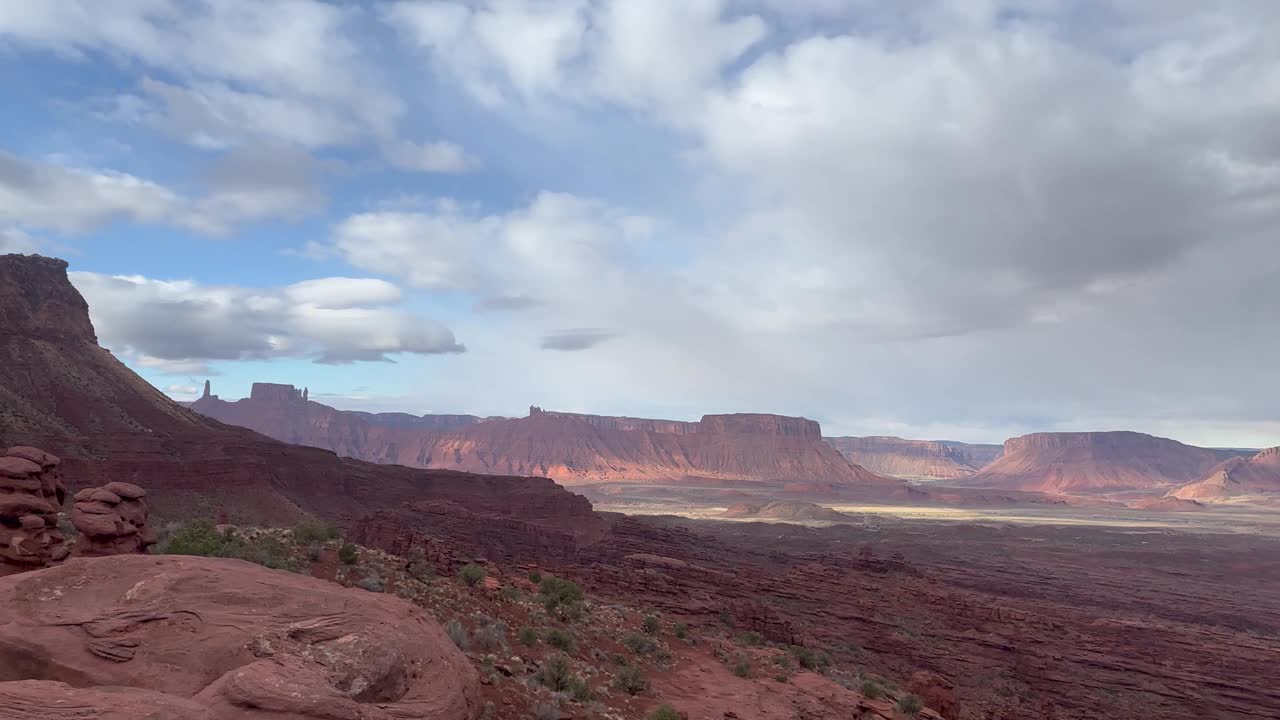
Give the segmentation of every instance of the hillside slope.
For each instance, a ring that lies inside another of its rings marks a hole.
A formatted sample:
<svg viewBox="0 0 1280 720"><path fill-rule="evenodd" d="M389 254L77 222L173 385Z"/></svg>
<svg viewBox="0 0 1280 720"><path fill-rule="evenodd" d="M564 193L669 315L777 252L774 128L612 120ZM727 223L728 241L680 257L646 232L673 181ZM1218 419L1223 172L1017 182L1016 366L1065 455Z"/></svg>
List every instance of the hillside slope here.
<svg viewBox="0 0 1280 720"><path fill-rule="evenodd" d="M98 345L85 301L68 280L66 261L36 256L0 255L0 447L33 444L63 457L63 469L71 490L117 480L146 486L152 510L165 519L219 515L243 524L286 525L311 515L346 524L371 511L400 507L407 501L439 503L468 510L466 523L493 521L495 543L531 548L531 555L564 555L582 542L591 542L603 532L603 524L586 500L544 478L483 476L378 465L340 458L328 451L288 445L239 427L223 424L172 402Z"/></svg>

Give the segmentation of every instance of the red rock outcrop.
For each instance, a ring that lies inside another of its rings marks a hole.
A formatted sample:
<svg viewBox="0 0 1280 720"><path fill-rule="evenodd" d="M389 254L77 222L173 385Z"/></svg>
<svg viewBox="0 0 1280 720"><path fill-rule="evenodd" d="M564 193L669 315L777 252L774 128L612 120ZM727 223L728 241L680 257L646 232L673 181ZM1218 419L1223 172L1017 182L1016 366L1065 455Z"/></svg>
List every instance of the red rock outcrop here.
<svg viewBox="0 0 1280 720"><path fill-rule="evenodd" d="M20 446L11 448L0 457L0 575L39 568L65 558L70 550L58 525L58 517L65 499L65 490L59 469L61 462L58 457L33 447Z"/></svg>
<svg viewBox="0 0 1280 720"><path fill-rule="evenodd" d="M534 544L547 528L572 533L581 543L598 536L602 524L587 501L542 478L475 476L456 472L415 470L337 458L332 452L283 444L242 428L225 425L172 402L99 346L83 299L68 280L65 261L33 256L0 256L0 447L29 444L56 452L73 491L119 481L145 487L150 511L171 520L222 515L229 522L246 525L288 525L315 515L347 526L368 513L401 507L405 502L440 502L481 525L492 518L519 522L498 524L490 543ZM276 390L276 398L306 404L305 399Z"/></svg>
<svg viewBox="0 0 1280 720"><path fill-rule="evenodd" d="M1072 493L1159 488L1181 485L1201 476L1220 460L1221 451L1191 446L1175 441L1134 432L1037 433L1007 440L1002 458L958 483L969 486L1068 494Z"/></svg>
<svg viewBox="0 0 1280 720"><path fill-rule="evenodd" d="M87 488L76 493L70 517L71 522L80 535L73 550L77 556L98 557L111 555L144 553L158 540L154 529L147 525L148 510L143 489L130 483L112 482L100 488Z"/></svg>
<svg viewBox="0 0 1280 720"><path fill-rule="evenodd" d="M1252 457L1238 457L1227 460L1212 468L1204 477L1171 491L1168 497L1181 500L1215 502L1239 497L1268 495L1280 493L1280 447L1265 449Z"/></svg>
<svg viewBox="0 0 1280 720"><path fill-rule="evenodd" d="M213 720L206 708L195 702L159 692L125 687L81 688L60 682L27 680L0 683L0 717L9 720L137 720Z"/></svg>
<svg viewBox="0 0 1280 720"><path fill-rule="evenodd" d="M66 682L84 690L61 697L96 702L116 688L132 688L172 696L174 708L202 707L210 720L249 720L268 717L338 720L389 720L393 718L471 719L479 715L478 678L472 666L425 611L400 598L341 587L321 580L267 569L236 560L172 556L119 555L105 558L73 559L60 566L0 579L0 605L7 609L0 623L0 708L30 702L36 687L4 681ZM149 696L126 690L118 700L128 707Z"/></svg>
<svg viewBox="0 0 1280 720"><path fill-rule="evenodd" d="M830 437L825 440L851 461L881 475L918 480L944 480L965 477L974 473L977 468L959 448L932 441L910 440L894 437Z"/></svg>
<svg viewBox="0 0 1280 720"><path fill-rule="evenodd" d="M699 423L553 412L534 407L527 418L492 418L440 430L425 422L389 422L372 415L337 410L313 401L304 403L294 387L256 385L252 397L235 402L203 397L190 407L220 421L238 424L287 442L329 449L339 454L373 462L491 474L547 476L567 485L622 481L696 485L711 482L797 482L842 485L893 485L891 481L852 463L822 441L820 426L811 420L761 414L707 415Z"/></svg>

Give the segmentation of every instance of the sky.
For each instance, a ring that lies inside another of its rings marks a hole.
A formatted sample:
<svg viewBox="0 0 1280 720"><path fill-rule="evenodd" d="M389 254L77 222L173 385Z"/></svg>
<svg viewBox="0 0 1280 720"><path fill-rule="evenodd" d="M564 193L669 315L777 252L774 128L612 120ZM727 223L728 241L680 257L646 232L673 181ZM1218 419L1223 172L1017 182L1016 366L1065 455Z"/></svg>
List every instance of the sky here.
<svg viewBox="0 0 1280 720"><path fill-rule="evenodd" d="M522 0L335 2L316 0L0 0L0 250L66 257L104 346L173 398L190 400L207 378L222 398L244 397L255 380L309 386L312 398L343 408L520 416L534 403L547 409L683 419L718 412L772 412L818 419L827 435L891 435L994 443L1028 431L1133 429L1205 445L1253 447L1280 445L1280 4L1271 0L898 0Z"/></svg>

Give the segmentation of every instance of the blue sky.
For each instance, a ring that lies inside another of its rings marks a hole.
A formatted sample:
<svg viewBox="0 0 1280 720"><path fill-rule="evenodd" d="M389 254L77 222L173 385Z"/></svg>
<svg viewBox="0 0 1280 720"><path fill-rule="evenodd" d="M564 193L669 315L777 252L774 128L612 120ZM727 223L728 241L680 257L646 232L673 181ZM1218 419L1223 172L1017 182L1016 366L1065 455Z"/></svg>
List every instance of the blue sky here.
<svg viewBox="0 0 1280 720"><path fill-rule="evenodd" d="M1280 265L1274 233L1280 187L1278 6L1271 3L1136 0L1121 7L1089 0L919 0L892 4L822 0L508 0L369 2L186 0L0 2L0 249L67 257L104 343L156 386L183 400L209 376L224 398L244 395L253 381L294 382L339 407L521 415L529 404L574 411L695 418L705 412L759 411L811 416L830 434L880 434L990 441L1033 430L1132 428L1206 444L1256 446L1280 443L1275 367Z"/></svg>

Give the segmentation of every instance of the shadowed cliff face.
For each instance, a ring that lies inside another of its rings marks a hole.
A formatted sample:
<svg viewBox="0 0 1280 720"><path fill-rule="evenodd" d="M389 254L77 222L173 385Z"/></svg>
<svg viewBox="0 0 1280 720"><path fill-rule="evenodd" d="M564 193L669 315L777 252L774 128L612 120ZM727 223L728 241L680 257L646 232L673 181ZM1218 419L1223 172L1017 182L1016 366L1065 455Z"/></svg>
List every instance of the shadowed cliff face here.
<svg viewBox="0 0 1280 720"><path fill-rule="evenodd" d="M962 482L973 486L1060 493L1160 488L1180 485L1200 477L1221 460L1222 451L1190 446L1171 440L1133 432L1094 432L1090 433L1038 433L1007 440L1003 457Z"/></svg>
<svg viewBox="0 0 1280 720"><path fill-rule="evenodd" d="M288 442L329 449L341 455L377 462L485 473L546 476L568 485L616 481L695 484L709 481L790 482L860 485L894 483L850 462L821 440L821 426L808 419L764 414L707 415L699 423L563 413L531 408L529 417L479 420L445 429L431 427L431 415L418 422L387 421L381 416L342 411L314 402L303 402L294 387L259 391L257 385L250 398L230 403L211 396L192 403L191 408L225 422L240 425Z"/></svg>
<svg viewBox="0 0 1280 720"><path fill-rule="evenodd" d="M0 260L0 447L28 445L44 448L63 458L63 473L72 491L117 480L147 487L150 509L164 520L225 514L232 523L286 525L312 515L347 524L366 513L399 508L406 502L437 501L465 513L469 522L492 522L501 529L493 543L525 547L556 547L560 553L601 536L604 527L587 501L544 478L481 476L376 465L338 457L327 451L284 444L242 428L223 424L173 402L97 345L86 303L67 278L65 261L40 257L8 255ZM286 386L262 386L258 391L277 405L307 402Z"/></svg>

